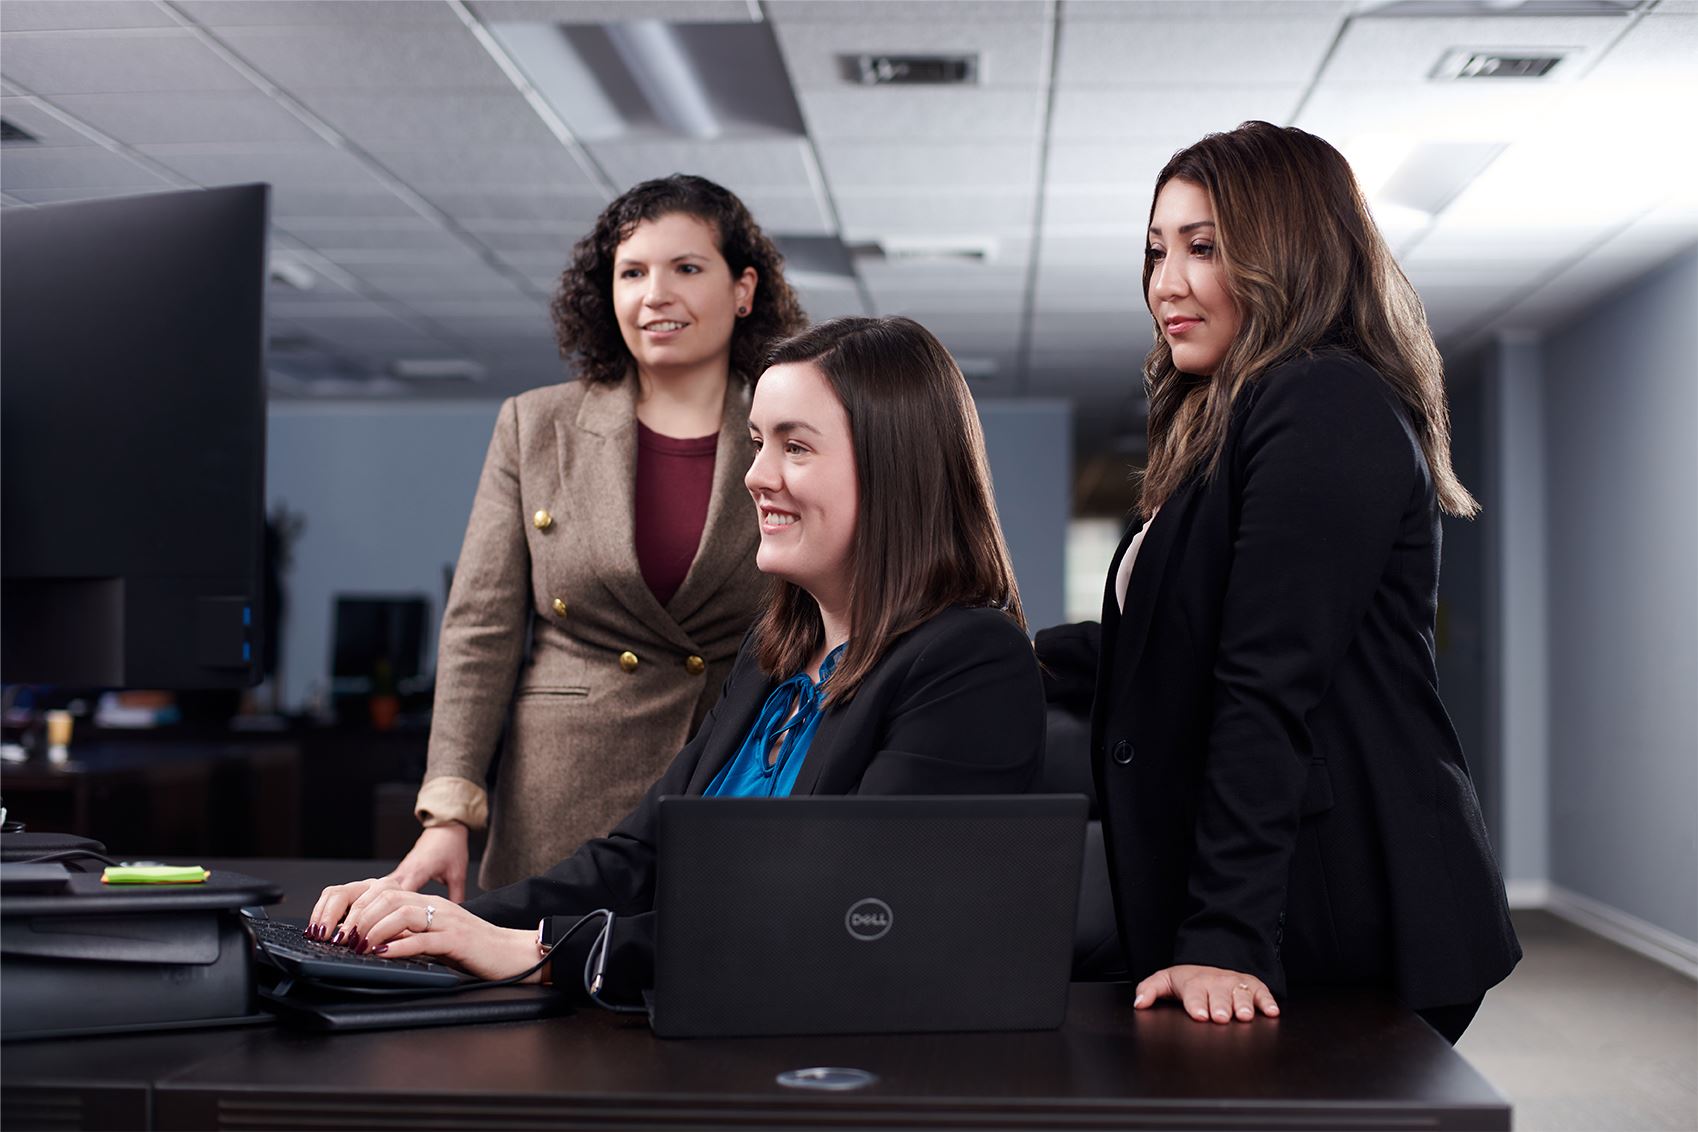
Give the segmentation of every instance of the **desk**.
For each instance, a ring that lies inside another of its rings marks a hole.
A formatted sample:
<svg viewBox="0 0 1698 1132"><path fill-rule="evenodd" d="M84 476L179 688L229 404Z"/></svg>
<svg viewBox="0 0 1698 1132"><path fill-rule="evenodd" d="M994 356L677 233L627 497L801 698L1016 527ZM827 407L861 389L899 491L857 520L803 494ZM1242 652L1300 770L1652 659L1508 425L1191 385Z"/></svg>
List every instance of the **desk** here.
<svg viewBox="0 0 1698 1132"><path fill-rule="evenodd" d="M836 1128L1510 1128L1509 1105L1459 1055L1408 1011L1391 1001L1318 995L1290 999L1284 1019L1228 1026L1194 1023L1174 1007L1133 1014L1124 984L1074 984L1065 1027L1037 1033L664 1041L653 1038L639 1019L591 1011L540 1022L329 1036L272 1028L15 1044L3 1047L5 1126L141 1127L146 1114L158 1128L442 1127L737 1128L825 1125ZM350 863L249 861L214 862L280 882L294 894L283 911L299 915L312 903L297 887L313 872L339 879L371 873ZM850 1094L797 1093L774 1083L778 1072L816 1065L851 1066L875 1073L878 1084Z"/></svg>

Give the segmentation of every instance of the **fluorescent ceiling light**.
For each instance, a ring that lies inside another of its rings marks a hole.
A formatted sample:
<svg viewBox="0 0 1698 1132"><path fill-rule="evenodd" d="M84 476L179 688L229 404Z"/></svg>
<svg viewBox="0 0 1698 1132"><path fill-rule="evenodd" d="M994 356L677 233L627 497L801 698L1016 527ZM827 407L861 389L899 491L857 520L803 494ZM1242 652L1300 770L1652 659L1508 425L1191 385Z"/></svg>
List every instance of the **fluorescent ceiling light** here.
<svg viewBox="0 0 1698 1132"><path fill-rule="evenodd" d="M609 39L636 83L663 124L684 136L705 139L719 136L723 131L692 61L668 25L658 20L642 20L610 25L605 29Z"/></svg>
<svg viewBox="0 0 1698 1132"><path fill-rule="evenodd" d="M299 291L310 291L316 286L317 277L306 265L285 252L273 252L269 258L268 267L268 275L271 280L285 284Z"/></svg>
<svg viewBox="0 0 1698 1132"><path fill-rule="evenodd" d="M639 20L598 25L523 22L490 24L489 32L523 72L530 84L577 137L591 141L633 137L708 139L726 136L801 136L806 132L772 29L766 24L694 24Z"/></svg>
<svg viewBox="0 0 1698 1132"><path fill-rule="evenodd" d="M1356 136L1340 147L1352 169L1364 195L1371 199L1378 197L1382 189L1398 171L1418 144L1417 139L1402 135L1376 133Z"/></svg>

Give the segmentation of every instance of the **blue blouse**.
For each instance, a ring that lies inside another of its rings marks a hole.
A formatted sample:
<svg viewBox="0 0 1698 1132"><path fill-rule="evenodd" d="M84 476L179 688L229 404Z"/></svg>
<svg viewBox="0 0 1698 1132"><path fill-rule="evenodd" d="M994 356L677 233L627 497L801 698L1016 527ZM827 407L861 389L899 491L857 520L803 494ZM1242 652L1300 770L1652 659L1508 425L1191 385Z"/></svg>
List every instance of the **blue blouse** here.
<svg viewBox="0 0 1698 1132"><path fill-rule="evenodd" d="M832 650L821 664L819 682L814 682L804 670L779 684L770 694L736 755L721 769L704 792L704 796L757 797L784 797L790 794L822 717L821 701L824 689L848 642ZM766 757L776 740L780 742L776 758L769 765Z"/></svg>

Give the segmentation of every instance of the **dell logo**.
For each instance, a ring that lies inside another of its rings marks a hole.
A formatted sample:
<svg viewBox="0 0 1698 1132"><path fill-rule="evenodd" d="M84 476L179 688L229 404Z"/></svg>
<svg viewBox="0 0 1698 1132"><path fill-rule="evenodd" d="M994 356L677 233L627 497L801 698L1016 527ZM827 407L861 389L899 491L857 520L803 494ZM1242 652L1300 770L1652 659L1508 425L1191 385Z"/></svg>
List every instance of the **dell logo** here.
<svg viewBox="0 0 1698 1132"><path fill-rule="evenodd" d="M890 931L893 921L893 915L889 906L881 900L869 897L861 900L852 905L846 914L845 923L849 934L858 940L873 941L881 938Z"/></svg>

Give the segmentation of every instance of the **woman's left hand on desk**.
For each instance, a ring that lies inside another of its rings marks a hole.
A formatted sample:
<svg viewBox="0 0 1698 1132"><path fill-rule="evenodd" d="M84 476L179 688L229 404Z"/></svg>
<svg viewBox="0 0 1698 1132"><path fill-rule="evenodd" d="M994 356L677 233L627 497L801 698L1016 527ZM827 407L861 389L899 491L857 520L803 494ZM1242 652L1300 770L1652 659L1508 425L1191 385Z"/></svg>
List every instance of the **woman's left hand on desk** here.
<svg viewBox="0 0 1698 1132"><path fill-rule="evenodd" d="M443 958L483 979L510 978L538 962L535 931L501 928L480 918L444 898L393 888L374 895L360 912L343 925L360 953L378 952L388 958ZM541 975L533 974L526 982L539 982Z"/></svg>
<svg viewBox="0 0 1698 1132"><path fill-rule="evenodd" d="M1148 1009L1163 997L1177 998L1194 1020L1227 1023L1235 1019L1246 1022L1255 1019L1257 1010L1270 1017L1278 1017L1279 1008L1267 986L1254 976L1220 968L1197 965L1177 965L1159 971L1142 980L1136 987L1133 1004L1135 1009Z"/></svg>

